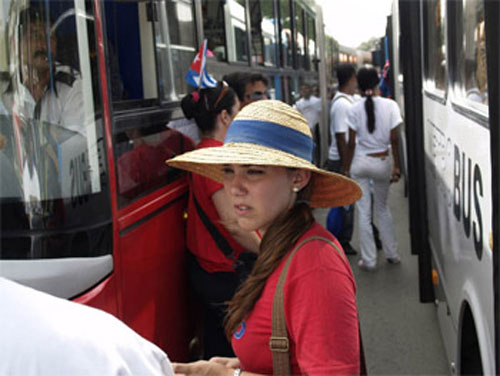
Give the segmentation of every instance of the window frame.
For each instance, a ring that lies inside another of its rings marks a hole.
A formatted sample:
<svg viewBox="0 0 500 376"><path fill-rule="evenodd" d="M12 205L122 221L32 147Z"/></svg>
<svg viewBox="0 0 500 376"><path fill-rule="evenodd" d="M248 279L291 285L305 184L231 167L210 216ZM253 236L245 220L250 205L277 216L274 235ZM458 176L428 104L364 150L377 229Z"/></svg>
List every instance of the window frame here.
<svg viewBox="0 0 500 376"><path fill-rule="evenodd" d="M441 17L442 27L444 30L443 34L444 56L445 60L444 77L444 88L442 89L436 86L436 75L434 71L431 71L431 62L428 60L434 56L434 50L430 53L430 47L435 45L435 33L430 34L429 30L430 6L434 4L434 2L428 1L422 3L423 17L423 86L425 95L434 100L445 104L448 93L449 81L449 73L448 64L449 60L448 41L448 27L447 16ZM435 0L435 2L439 2L445 6L444 14L447 14L447 0ZM440 11L443 15L443 10Z"/></svg>

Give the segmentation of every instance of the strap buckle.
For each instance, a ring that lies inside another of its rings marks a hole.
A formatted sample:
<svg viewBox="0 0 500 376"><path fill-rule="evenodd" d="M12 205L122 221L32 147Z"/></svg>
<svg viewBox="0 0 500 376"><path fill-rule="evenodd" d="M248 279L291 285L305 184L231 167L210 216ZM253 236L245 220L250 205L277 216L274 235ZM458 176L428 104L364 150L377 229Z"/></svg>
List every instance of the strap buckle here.
<svg viewBox="0 0 500 376"><path fill-rule="evenodd" d="M272 352L288 352L289 350L289 341L287 337L275 337L271 336L269 340L269 346Z"/></svg>

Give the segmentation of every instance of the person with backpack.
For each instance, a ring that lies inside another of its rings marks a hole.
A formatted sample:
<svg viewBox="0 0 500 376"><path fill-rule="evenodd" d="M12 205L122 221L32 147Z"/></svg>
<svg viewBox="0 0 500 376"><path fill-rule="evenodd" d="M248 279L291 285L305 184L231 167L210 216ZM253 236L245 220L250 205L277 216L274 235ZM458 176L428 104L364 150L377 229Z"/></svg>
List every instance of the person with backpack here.
<svg viewBox="0 0 500 376"><path fill-rule="evenodd" d="M356 286L349 263L338 241L314 219L311 208L349 205L361 197L361 190L355 182L347 177L320 169L312 163L313 141L307 120L296 110L282 101L268 100L250 103L234 119L226 135L223 147L206 148L186 153L167 161L170 166L198 173L223 184L238 224L242 229L258 232L262 237L258 256L253 269L229 303L225 323L226 334L231 340L237 358L217 358L185 364L173 364L174 373L189 375L225 375L358 374L362 372L359 328L356 303Z"/></svg>
<svg viewBox="0 0 500 376"><path fill-rule="evenodd" d="M338 90L333 99L330 110L330 126L331 142L329 150L329 156L324 169L334 172L340 173L342 162L346 157L348 136L347 116L347 112L354 102L354 95L357 88L356 70L353 64L349 63L339 64L336 71L338 82ZM357 254L357 252L350 243L352 238L354 221L354 206L350 205L340 208L334 208L333 211L340 212L341 216L335 216L335 218L341 218L341 229L339 233L338 238L346 254L351 255ZM331 215L336 214L332 211Z"/></svg>
<svg viewBox="0 0 500 376"><path fill-rule="evenodd" d="M225 337L222 322L225 313L223 303L231 299L242 278L238 270L241 263L241 255L250 251L257 252L259 240L256 234L243 230L238 226L230 204L221 184L197 173L189 175L190 193L187 214L187 245L189 253L189 279L192 287L201 300L204 309L203 356L206 360L215 355L233 356L230 344ZM193 92L182 99L181 107L187 119L194 118L202 138L197 145L197 149L213 148L221 146L229 126L234 117L238 113L240 104L235 92L223 81L213 88L206 88Z"/></svg>

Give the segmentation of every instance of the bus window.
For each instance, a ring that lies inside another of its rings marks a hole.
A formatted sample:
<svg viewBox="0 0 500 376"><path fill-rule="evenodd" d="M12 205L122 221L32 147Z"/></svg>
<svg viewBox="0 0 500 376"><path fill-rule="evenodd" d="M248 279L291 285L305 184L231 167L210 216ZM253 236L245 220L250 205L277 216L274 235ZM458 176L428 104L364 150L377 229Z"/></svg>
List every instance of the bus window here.
<svg viewBox="0 0 500 376"><path fill-rule="evenodd" d="M281 60L281 65L285 67L293 65L292 38L291 21L290 0L280 0L279 2L280 10L279 8L280 20L280 26Z"/></svg>
<svg viewBox="0 0 500 376"><path fill-rule="evenodd" d="M126 2L112 1L104 2L106 21L108 53L111 73L116 79L111 81L111 91L116 90L119 81L123 87L123 93L113 95L113 101L126 103L115 103L114 110L128 109L132 106L143 106L147 104L157 103L159 95L158 90L156 63L154 59L154 37L152 24L153 14L151 3L131 0Z"/></svg>
<svg viewBox="0 0 500 376"><path fill-rule="evenodd" d="M116 163L118 206L122 207L174 181L183 175L164 164L165 160L192 147L191 141L165 125L172 119L172 110L166 102L176 101L188 90L184 79L195 52L195 40L193 6L189 0L157 0L152 2L132 1L105 2L108 37L108 52L115 50L118 57L118 68L123 83L124 93L121 99L114 101L113 109L116 115L114 119L114 148ZM111 75L111 87L116 86Z"/></svg>
<svg viewBox="0 0 500 376"><path fill-rule="evenodd" d="M339 61L339 51L338 44L334 38L326 34L325 38L326 44L325 48L326 60L326 72L329 83L333 84L336 80L336 75L334 71L335 63L337 61Z"/></svg>
<svg viewBox="0 0 500 376"><path fill-rule="evenodd" d="M122 207L139 198L174 181L183 175L182 171L173 168L166 165L165 161L177 155L194 148L193 142L181 133L166 126L166 122L163 116L159 119L151 119L151 123L147 125L148 119L143 119L140 128L136 125L115 134L115 151L117 155L118 205Z"/></svg>
<svg viewBox="0 0 500 376"><path fill-rule="evenodd" d="M296 4L295 7L295 26L296 34L297 56L297 68L302 69L306 67L305 63L306 51L305 28L304 15L304 11L300 5Z"/></svg>
<svg viewBox="0 0 500 376"><path fill-rule="evenodd" d="M0 99L0 168L2 175L0 182L1 243L0 263L7 259L13 262L25 260L12 268L6 268L5 273L16 273L10 277L46 291L65 297L70 297L89 288L112 271L111 214L105 152L103 137L102 105L93 78L97 75L91 54L95 46L93 9L90 2L78 1L49 2L32 2L29 8L25 7L26 2L14 1L0 6L0 20L8 20L8 27L1 27L6 44L1 44L0 54L7 62L1 66L4 83ZM60 283L76 270L84 271L69 284ZM17 51L8 51L6 46L16 46ZM71 258L62 264L60 258ZM40 258L42 262L26 261Z"/></svg>
<svg viewBox="0 0 500 376"><path fill-rule="evenodd" d="M195 53L196 40L193 7L192 2L187 0L163 0L158 2L157 7L157 17L155 18L156 46L155 44L159 69L160 85L160 89L162 93L162 100L168 101L177 100L188 92L188 87L185 80L185 76L190 66Z"/></svg>
<svg viewBox="0 0 500 376"><path fill-rule="evenodd" d="M231 62L249 62L248 53L248 44L245 11L245 0L227 0L224 6L225 10L225 24L228 59Z"/></svg>
<svg viewBox="0 0 500 376"><path fill-rule="evenodd" d="M270 66L276 66L276 36L274 10L273 2L269 1L255 0L250 0L250 14L251 24L252 46L252 62L255 63Z"/></svg>
<svg viewBox="0 0 500 376"><path fill-rule="evenodd" d="M464 72L460 72L460 76L465 93L465 98L473 102L487 104L488 97L487 92L487 80L486 57L484 20L484 13L483 2L478 0L473 0L464 3L464 7L462 10L462 18L463 29L462 33L463 43L461 43L463 50L459 52L458 56L462 61L461 67Z"/></svg>
<svg viewBox="0 0 500 376"><path fill-rule="evenodd" d="M224 14L224 8L225 0L202 0L202 7L203 25L204 35L208 42L208 46L207 57L215 57L219 61L226 61L226 52Z"/></svg>
<svg viewBox="0 0 500 376"><path fill-rule="evenodd" d="M446 5L446 0L430 0L424 3L425 10L424 21L424 70L426 82L426 86L430 89L437 89L444 92L446 86L446 77L447 73L446 60L446 27L445 23Z"/></svg>
<svg viewBox="0 0 500 376"><path fill-rule="evenodd" d="M315 20L310 14L306 14L307 32L307 48L308 60L307 65L309 70L314 71L318 70L316 61L317 57L316 44L316 39Z"/></svg>

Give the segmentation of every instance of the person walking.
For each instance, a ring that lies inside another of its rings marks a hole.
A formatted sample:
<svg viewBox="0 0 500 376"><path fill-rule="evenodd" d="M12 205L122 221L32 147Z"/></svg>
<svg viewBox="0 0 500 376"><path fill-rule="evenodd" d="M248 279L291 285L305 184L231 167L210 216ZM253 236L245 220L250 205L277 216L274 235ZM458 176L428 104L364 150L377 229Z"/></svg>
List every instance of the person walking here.
<svg viewBox="0 0 500 376"><path fill-rule="evenodd" d="M333 172L340 173L343 161L347 155L347 140L349 128L347 124L347 113L354 102L353 96L356 90L357 86L356 70L353 64L347 63L339 65L336 71L339 86L338 90L333 99L330 111L330 126L331 142L329 150L329 156L325 166L326 169ZM339 234L338 239L347 255L356 255L357 252L350 243L352 238L354 222L354 205L350 205L341 208L342 216L342 228Z"/></svg>
<svg viewBox="0 0 500 376"><path fill-rule="evenodd" d="M174 372L187 375L296 374L360 374L360 346L355 293L356 287L348 261L337 240L315 220L310 207L331 207L351 204L361 196L361 190L355 182L347 177L317 168L312 162L313 142L308 122L299 112L280 100L256 101L246 107L236 116L227 133L223 147L207 148L186 153L168 161L171 166L199 173L223 184L240 227L249 231L258 231L262 236L259 254L253 270L229 303L225 326L227 336L232 338L232 346L238 358L220 358L186 364L173 364ZM274 318L282 323L286 338L275 332ZM273 304L283 309L280 315L274 312ZM279 354L284 355L282 364L277 365ZM284 301L275 300L274 296L282 296Z"/></svg>
<svg viewBox="0 0 500 376"><path fill-rule="evenodd" d="M398 128L402 121L400 111L396 102L390 99L380 97L378 88L379 80L377 71L372 68L361 68L357 73L358 84L363 98L352 106L348 112L349 137L348 152L342 167L342 172L356 180L363 190L363 196L356 204L358 211L357 220L360 238L361 256L358 265L361 269L369 271L376 269L377 259L377 253L371 224L372 212L370 189L372 183L373 190L374 210L378 223L383 252L387 261L393 264L401 263L394 234L392 217L387 202L390 183L399 181L400 175L400 166L398 150ZM392 169L389 157L390 146L392 146L393 164Z"/></svg>
<svg viewBox="0 0 500 376"><path fill-rule="evenodd" d="M237 225L235 215L221 184L196 173L190 176L190 194L188 204L187 233L187 244L189 252L189 274L190 282L196 293L201 298L204 310L203 355L205 359L222 354L232 357L233 353L230 344L225 337L222 323L224 315L223 303L231 299L242 278L236 272L237 262L245 250L257 252L259 240L256 234L242 229ZM182 99L181 107L187 119L194 118L202 137L196 149L211 148L221 146L230 123L239 110L239 101L234 91L224 82L219 82L215 88L208 88L193 92Z"/></svg>

